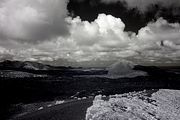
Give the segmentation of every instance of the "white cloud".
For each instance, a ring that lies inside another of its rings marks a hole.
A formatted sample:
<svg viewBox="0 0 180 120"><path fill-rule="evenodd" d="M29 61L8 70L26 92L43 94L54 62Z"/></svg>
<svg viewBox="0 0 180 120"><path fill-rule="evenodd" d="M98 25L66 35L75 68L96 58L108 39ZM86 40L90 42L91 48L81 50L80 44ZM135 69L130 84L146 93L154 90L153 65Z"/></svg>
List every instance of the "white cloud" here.
<svg viewBox="0 0 180 120"><path fill-rule="evenodd" d="M18 40L32 42L49 39L56 36L61 35L67 34L67 30L66 25L64 19L66 16L67 12L66 8L67 0L55 0L51 1L47 0L5 0L0 2L0 39L3 40Z"/></svg>
<svg viewBox="0 0 180 120"><path fill-rule="evenodd" d="M70 34L71 34L70 38L78 48L82 51L81 54L89 54L91 57L96 58L102 58L102 56L109 56L117 51L117 52L122 50L126 51L126 47L127 48L130 46L131 42L131 36L136 35L134 34L130 35L130 33L124 31L125 25L121 20L120 18L116 18L110 15L100 14L97 19L93 22L90 23L86 21L80 21L82 20L78 17L73 19L69 18L67 20L70 24Z"/></svg>
<svg viewBox="0 0 180 120"><path fill-rule="evenodd" d="M142 51L142 54L148 57L150 57L150 56L156 59L161 57L161 61L166 60L162 58L164 58L174 60L172 59L178 58L178 60L180 56L178 54L180 51L180 27L179 23L169 23L165 20L162 17L155 22L153 22L149 23L146 27L140 29L138 35L138 42L139 46L141 46L138 51Z"/></svg>
<svg viewBox="0 0 180 120"><path fill-rule="evenodd" d="M178 61L180 58L180 27L179 23L169 23L162 18L159 19L155 22L151 22L145 27L140 29L138 34L124 31L125 25L120 18L116 18L110 15L100 14L94 22L83 21L78 17L76 18L66 17L66 2L58 0L52 1L44 1L38 0L34 1L26 0L27 1L19 0L9 0L1 2L0 6L0 50L1 58L6 55L11 56L10 58L20 60L31 60L54 61L62 58L74 61L80 61L103 60L107 61L116 60L123 58L125 58L141 62L151 62L158 63L156 62ZM26 40L29 42L19 42L19 40ZM66 30L68 30L69 34L65 36ZM31 44L37 41L39 41L38 44ZM21 4L14 4L18 2Z"/></svg>
<svg viewBox="0 0 180 120"><path fill-rule="evenodd" d="M163 18L159 18L156 22L151 22L145 27L140 29L138 34L136 35L132 32L124 32L125 24L121 20L110 15L100 14L95 21L90 23L86 21L81 21L79 17L72 19L68 18L67 20L70 24L70 32L71 36L69 38L72 42L74 47L74 51L68 51L72 54L69 55L74 57L71 58L76 58L80 60L88 60L97 59L106 60L126 58L131 58L129 59L137 58L141 62L160 62L164 63L170 60L173 62L174 59L178 60L180 56L178 54L180 51L179 47L180 43L180 27L179 23L169 23L165 20Z"/></svg>
<svg viewBox="0 0 180 120"><path fill-rule="evenodd" d="M180 41L180 27L179 23L169 23L165 20L163 18L159 18L156 22L151 22L145 27L139 30L139 32L136 36L135 33L129 32L124 32L125 24L121 20L110 15L100 14L95 21L90 23L86 21L81 21L80 18L70 19L69 17L68 21L70 24L70 34L71 34L70 38L73 42L74 46L76 46L76 52L72 52L72 56L76 58L88 60L96 59L107 60L125 58L129 58L133 59L135 57L139 59L139 61L144 62L144 61L149 62L164 62L169 59L173 60L175 57L177 61L179 51L180 51L179 47ZM82 53L80 54L73 54L75 53Z"/></svg>
<svg viewBox="0 0 180 120"><path fill-rule="evenodd" d="M173 41L173 42L180 43L179 39L180 37L180 24L178 23L169 23L165 20L163 18L159 18L156 22L152 22L150 23L145 27L140 29L138 34L139 38L139 39L151 41L158 41L165 40L169 40L169 39Z"/></svg>

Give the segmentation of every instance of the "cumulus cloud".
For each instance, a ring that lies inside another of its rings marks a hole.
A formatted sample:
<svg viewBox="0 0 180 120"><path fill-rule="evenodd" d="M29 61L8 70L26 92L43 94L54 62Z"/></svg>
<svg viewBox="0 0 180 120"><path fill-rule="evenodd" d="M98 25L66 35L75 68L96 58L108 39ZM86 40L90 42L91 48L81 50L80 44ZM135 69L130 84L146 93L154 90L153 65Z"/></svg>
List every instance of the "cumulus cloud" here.
<svg viewBox="0 0 180 120"><path fill-rule="evenodd" d="M132 45L131 44L132 38L136 35L132 33L124 31L125 25L121 20L120 18L116 18L110 15L100 14L97 19L93 22L83 21L78 17L76 18L66 18L67 25L69 30L69 36L60 36L57 38L52 39L49 41L44 41L39 44L35 45L27 44L16 43L16 44L12 43L8 43L8 45L13 44L8 48L15 48L13 49L14 53L8 53L15 56L13 57L17 59L30 60L39 60L37 59L44 60L56 60L60 58L69 59L71 59L77 61L87 61L95 59L101 59L105 60L116 59L120 57L125 57L130 56L135 53L129 49Z"/></svg>
<svg viewBox="0 0 180 120"><path fill-rule="evenodd" d="M115 54L117 54L113 56L118 57L118 53L119 54L123 55L119 52L123 50L125 52L131 45L132 36L134 36L136 35L129 32L126 32L124 31L125 25L121 20L120 18L116 18L110 15L100 14L97 19L93 22L83 21L78 17L73 19L69 18L68 21L71 24L70 29L70 35L71 33L70 39L72 39L76 45L82 52L78 52L82 55L86 54L88 57L97 58L101 58L110 57L110 55ZM128 56L128 54L127 54L123 56Z"/></svg>
<svg viewBox="0 0 180 120"><path fill-rule="evenodd" d="M128 7L133 8L137 8L141 11L143 11L143 12L147 10L147 8L149 5L158 4L162 5L164 7L168 7L172 6L176 7L180 7L180 1L178 0L102 0L100 1L107 4L111 3L115 3L119 1L122 2L126 2L128 6Z"/></svg>
<svg viewBox="0 0 180 120"><path fill-rule="evenodd" d="M51 1L47 0L4 0L0 2L0 40L19 40L23 41L34 42L42 40L46 40L60 35L64 35L68 32L64 19L66 16L67 12L66 8L67 4L67 0L55 0Z"/></svg>
<svg viewBox="0 0 180 120"><path fill-rule="evenodd" d="M159 18L156 22L152 22L150 23L145 27L139 30L137 37L139 41L138 44L142 47L138 48L142 50L139 51L143 51L143 53L149 56L151 56L154 58L152 59L161 58L177 58L179 57L180 45L180 24L178 23L169 23L165 20L163 18Z"/></svg>
<svg viewBox="0 0 180 120"><path fill-rule="evenodd" d="M168 23L165 19L161 18L154 22L150 22L146 27L140 29L137 35L132 32L128 32L124 31L125 25L120 18L116 18L110 15L100 14L97 19L93 22L82 21L79 17L72 19L68 18L67 20L70 24L70 32L71 36L69 38L74 44L74 49L76 45L75 52L72 52L71 55L76 58L80 58L80 60L88 60L97 59L110 60L114 58L119 59L124 58L137 59L142 62L157 62L161 63L168 62L172 62L175 60L179 60L180 44L180 27L179 23ZM79 54L73 54L77 52Z"/></svg>
<svg viewBox="0 0 180 120"><path fill-rule="evenodd" d="M102 60L107 61L117 60L123 58L143 62L169 62L178 61L180 58L180 27L179 23L170 23L161 18L154 22L151 22L139 30L138 34L124 31L125 25L122 20L111 15L99 14L96 20L92 22L82 21L80 17L72 18L66 16L67 12L66 7L66 1L56 0L53 1L41 0L32 1L28 0L9 0L0 2L0 60L7 58L19 60L42 61L54 61L60 59L65 59L78 62ZM20 41L28 41L26 42L18 42ZM38 44L31 44L36 42Z"/></svg>
<svg viewBox="0 0 180 120"><path fill-rule="evenodd" d="M71 22L71 38L75 40L78 45L85 46L98 46L100 51L103 50L104 50L107 48L115 47L115 46L119 47L124 46L129 40L130 42L130 37L128 33L126 32L124 32L125 25L121 20L120 18L116 18L110 15L100 14L97 19L93 22L90 23L86 21L81 21L79 17L68 21Z"/></svg>
<svg viewBox="0 0 180 120"><path fill-rule="evenodd" d="M178 23L169 23L165 20L163 18L159 18L156 22L151 22L145 27L140 29L138 35L140 39L152 41L156 41L167 40L169 39L178 44L179 44L180 40L179 42L180 34L179 35L180 31L180 24Z"/></svg>

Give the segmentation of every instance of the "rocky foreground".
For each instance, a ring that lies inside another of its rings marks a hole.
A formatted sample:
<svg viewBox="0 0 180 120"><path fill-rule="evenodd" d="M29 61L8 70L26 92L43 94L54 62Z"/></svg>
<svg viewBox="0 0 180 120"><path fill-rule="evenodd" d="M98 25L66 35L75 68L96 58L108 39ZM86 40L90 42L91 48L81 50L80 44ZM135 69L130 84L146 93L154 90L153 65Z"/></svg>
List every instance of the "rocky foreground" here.
<svg viewBox="0 0 180 120"><path fill-rule="evenodd" d="M111 95L107 96L103 95L99 95L94 98L94 100L89 98L85 99L69 101L58 104L57 105L42 107L36 111L17 117L12 120L179 120L180 118L180 90L161 89L159 90L147 90L136 92L132 92L121 94Z"/></svg>
<svg viewBox="0 0 180 120"><path fill-rule="evenodd" d="M87 109L86 120L137 120L180 120L180 90L175 90L161 89L157 91L158 92L152 91L131 92L130 93L115 95L109 96L109 98L100 95L95 97L94 102L93 100L93 105Z"/></svg>

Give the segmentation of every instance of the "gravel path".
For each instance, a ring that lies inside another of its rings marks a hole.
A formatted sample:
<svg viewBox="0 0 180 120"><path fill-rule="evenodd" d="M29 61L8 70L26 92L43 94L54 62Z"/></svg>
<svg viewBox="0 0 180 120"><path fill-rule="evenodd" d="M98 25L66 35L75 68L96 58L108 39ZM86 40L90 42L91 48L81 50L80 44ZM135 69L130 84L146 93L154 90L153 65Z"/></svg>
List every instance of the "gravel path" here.
<svg viewBox="0 0 180 120"><path fill-rule="evenodd" d="M92 104L93 99L83 99L85 100L81 100L73 101L69 102L54 106L37 111L28 114L14 119L12 120L85 120L85 117L87 108L91 106Z"/></svg>

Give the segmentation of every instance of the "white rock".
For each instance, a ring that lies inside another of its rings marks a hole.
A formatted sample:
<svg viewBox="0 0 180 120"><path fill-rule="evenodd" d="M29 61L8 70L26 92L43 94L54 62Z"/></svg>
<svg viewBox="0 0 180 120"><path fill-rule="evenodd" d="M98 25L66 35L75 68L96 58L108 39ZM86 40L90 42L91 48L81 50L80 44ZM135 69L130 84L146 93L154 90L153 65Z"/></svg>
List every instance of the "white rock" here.
<svg viewBox="0 0 180 120"><path fill-rule="evenodd" d="M83 97L82 99L87 99L87 97Z"/></svg>
<svg viewBox="0 0 180 120"><path fill-rule="evenodd" d="M49 104L48 106L47 104L47 107L51 107L52 105L53 104Z"/></svg>
<svg viewBox="0 0 180 120"><path fill-rule="evenodd" d="M81 100L81 98L78 98L78 100Z"/></svg>
<svg viewBox="0 0 180 120"><path fill-rule="evenodd" d="M64 100L60 101L56 101L55 104L56 105L61 104L65 102Z"/></svg>
<svg viewBox="0 0 180 120"><path fill-rule="evenodd" d="M43 108L44 107L39 107L38 110L42 110Z"/></svg>
<svg viewBox="0 0 180 120"><path fill-rule="evenodd" d="M126 120L124 119L133 120L143 120L141 119L150 120L180 120L180 94L180 90L166 90L162 89L155 93L153 93L151 97L146 96L146 91L129 93L127 98L127 94L114 96L108 100L102 100L100 95L95 97L94 102L93 100L93 105L87 109L86 118L86 120Z"/></svg>

